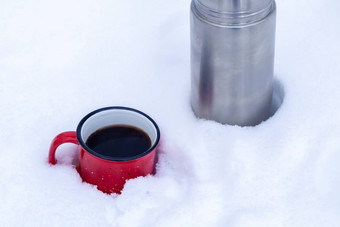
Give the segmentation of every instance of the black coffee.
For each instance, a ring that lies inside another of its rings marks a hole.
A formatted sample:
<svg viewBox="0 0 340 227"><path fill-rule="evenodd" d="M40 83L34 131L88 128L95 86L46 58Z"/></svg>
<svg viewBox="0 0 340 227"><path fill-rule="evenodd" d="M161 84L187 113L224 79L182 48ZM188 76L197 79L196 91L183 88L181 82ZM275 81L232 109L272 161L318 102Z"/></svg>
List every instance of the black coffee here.
<svg viewBox="0 0 340 227"><path fill-rule="evenodd" d="M123 158L121 157L129 157L137 155L142 153L148 150L151 146L151 141L149 137L145 132L138 128L126 125L112 125L99 129L90 135L87 140L86 143L87 146L98 153L106 156Z"/></svg>

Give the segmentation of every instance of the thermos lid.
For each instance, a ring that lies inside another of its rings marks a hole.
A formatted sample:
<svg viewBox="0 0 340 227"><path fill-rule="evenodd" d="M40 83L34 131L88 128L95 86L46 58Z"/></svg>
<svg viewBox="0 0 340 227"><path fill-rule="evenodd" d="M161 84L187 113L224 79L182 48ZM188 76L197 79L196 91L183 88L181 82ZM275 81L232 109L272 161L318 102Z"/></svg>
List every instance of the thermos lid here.
<svg viewBox="0 0 340 227"><path fill-rule="evenodd" d="M268 15L272 11L275 6L275 0L193 0L193 2L198 11L206 18L211 21L223 24L245 24L258 21L262 19Z"/></svg>

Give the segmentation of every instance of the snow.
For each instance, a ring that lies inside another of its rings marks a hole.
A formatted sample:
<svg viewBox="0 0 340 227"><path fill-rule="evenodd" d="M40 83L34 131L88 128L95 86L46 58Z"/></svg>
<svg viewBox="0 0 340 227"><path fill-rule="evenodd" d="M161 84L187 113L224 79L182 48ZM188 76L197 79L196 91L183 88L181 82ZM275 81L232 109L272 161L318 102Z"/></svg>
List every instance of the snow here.
<svg viewBox="0 0 340 227"><path fill-rule="evenodd" d="M0 129L0 226L115 226L119 227L154 226L225 226L232 227L281 226L306 227L319 226L340 227L340 101L340 51L339 2L334 0L277 0L278 9L275 76L275 95L279 108L271 118L255 127L229 126L195 118L189 104L190 89L189 34L189 0L155 1L62 0L54 1L13 0L0 2ZM57 152L58 165L50 166L47 162L49 145L54 136L63 131L74 130L82 117L91 111L106 106L127 106L139 109L153 117L160 127L162 139L157 167L157 174L128 181L121 195L106 195L91 185L82 182L74 167L75 145L62 145Z"/></svg>

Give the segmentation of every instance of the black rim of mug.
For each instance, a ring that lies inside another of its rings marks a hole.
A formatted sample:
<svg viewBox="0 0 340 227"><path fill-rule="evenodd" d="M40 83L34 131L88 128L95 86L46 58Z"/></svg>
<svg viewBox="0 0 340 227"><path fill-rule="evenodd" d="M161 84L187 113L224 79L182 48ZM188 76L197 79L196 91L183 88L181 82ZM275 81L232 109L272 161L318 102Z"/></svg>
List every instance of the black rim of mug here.
<svg viewBox="0 0 340 227"><path fill-rule="evenodd" d="M91 154L102 159L108 160L111 161L129 161L138 159L145 156L150 153L155 149L159 142L160 138L160 131L158 126L154 120L151 117L144 113L136 109L130 108L131 107L117 106L109 106L111 107L106 107L95 110L91 112L84 117L82 119L79 123L76 130L77 138L82 148L89 152ZM144 116L145 117L152 123L156 130L156 139L152 146L146 151L137 155L128 157L113 157L100 154L91 149L86 145L81 136L81 130L83 125L87 119L96 114L103 111L111 110L113 109L117 109L131 111L135 112Z"/></svg>

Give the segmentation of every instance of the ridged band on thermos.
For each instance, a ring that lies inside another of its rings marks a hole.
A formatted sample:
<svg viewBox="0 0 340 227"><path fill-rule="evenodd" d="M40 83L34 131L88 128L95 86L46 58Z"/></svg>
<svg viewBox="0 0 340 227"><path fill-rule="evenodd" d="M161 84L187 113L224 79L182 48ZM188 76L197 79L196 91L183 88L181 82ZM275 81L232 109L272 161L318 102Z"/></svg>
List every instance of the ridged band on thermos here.
<svg viewBox="0 0 340 227"><path fill-rule="evenodd" d="M256 11L241 11L237 12L229 11L219 11L211 8L202 3L200 0L193 0L191 6L193 12L200 18L210 23L218 25L227 26L241 26L258 22L267 17L275 8L275 0L270 1L262 8Z"/></svg>

